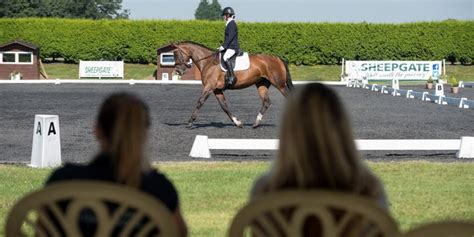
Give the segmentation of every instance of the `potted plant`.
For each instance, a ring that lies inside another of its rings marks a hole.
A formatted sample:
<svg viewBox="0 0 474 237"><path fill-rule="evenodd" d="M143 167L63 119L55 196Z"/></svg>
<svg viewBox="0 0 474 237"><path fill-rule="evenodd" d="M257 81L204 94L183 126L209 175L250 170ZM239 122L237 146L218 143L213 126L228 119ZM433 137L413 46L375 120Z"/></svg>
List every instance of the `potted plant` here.
<svg viewBox="0 0 474 237"><path fill-rule="evenodd" d="M451 86L451 92L455 94L457 94L459 90L459 82L454 76L449 79Z"/></svg>
<svg viewBox="0 0 474 237"><path fill-rule="evenodd" d="M426 82L426 89L432 89L433 87L433 80L431 76L430 76Z"/></svg>

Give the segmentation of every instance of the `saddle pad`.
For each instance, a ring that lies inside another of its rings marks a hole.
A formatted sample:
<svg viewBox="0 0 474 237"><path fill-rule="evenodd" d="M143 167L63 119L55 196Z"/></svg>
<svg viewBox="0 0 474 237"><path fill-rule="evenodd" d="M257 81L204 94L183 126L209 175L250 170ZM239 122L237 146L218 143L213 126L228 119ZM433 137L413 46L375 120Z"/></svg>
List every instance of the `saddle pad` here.
<svg viewBox="0 0 474 237"><path fill-rule="evenodd" d="M235 64L234 71L236 71L247 70L250 66L249 56L247 52L244 52L242 56L237 56ZM222 71L227 71L223 66L221 62L220 66ZM221 55L219 55L219 58L221 58Z"/></svg>

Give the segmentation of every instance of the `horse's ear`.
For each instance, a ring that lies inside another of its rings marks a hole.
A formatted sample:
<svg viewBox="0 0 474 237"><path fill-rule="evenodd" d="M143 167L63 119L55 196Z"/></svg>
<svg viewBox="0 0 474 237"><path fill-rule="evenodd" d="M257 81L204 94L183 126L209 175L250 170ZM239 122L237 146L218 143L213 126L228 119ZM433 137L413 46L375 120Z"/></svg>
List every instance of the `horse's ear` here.
<svg viewBox="0 0 474 237"><path fill-rule="evenodd" d="M160 54L165 52L169 52L177 48L177 46L173 43L166 45L161 47L157 49L157 53Z"/></svg>

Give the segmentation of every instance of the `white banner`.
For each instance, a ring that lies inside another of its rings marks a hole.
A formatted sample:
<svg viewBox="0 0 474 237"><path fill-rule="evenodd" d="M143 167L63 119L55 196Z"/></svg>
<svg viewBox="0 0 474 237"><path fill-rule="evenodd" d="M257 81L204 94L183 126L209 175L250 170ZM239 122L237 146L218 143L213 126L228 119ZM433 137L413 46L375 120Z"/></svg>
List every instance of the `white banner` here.
<svg viewBox="0 0 474 237"><path fill-rule="evenodd" d="M369 80L390 80L394 79L405 80L427 80L430 76L434 79L437 79L441 76L443 63L442 61L345 61L345 72L349 78L354 78L361 79L365 77Z"/></svg>
<svg viewBox="0 0 474 237"><path fill-rule="evenodd" d="M100 78L104 77L111 78L124 78L124 61L80 61L79 66L79 78L87 77L94 78Z"/></svg>

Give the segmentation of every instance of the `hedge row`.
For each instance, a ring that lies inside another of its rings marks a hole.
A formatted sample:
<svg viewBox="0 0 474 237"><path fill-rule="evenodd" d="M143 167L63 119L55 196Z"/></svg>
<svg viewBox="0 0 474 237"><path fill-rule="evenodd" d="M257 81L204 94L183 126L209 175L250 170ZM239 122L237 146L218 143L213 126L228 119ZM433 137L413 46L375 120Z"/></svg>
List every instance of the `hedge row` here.
<svg viewBox="0 0 474 237"><path fill-rule="evenodd" d="M298 65L331 64L340 63L342 59L375 60L437 60L445 58L449 61L470 64L474 61L474 21L451 21L396 24L345 23L251 23L239 22L241 48L247 51L273 54L288 59L290 63ZM63 58L71 63L81 60L123 60L135 63L147 63L156 62L156 49L173 41L191 40L214 48L218 47L223 38L224 24L220 22L198 21L124 20L103 20L53 19L24 18L26 19L0 19L0 44L16 39L21 39L40 45L42 58Z"/></svg>

